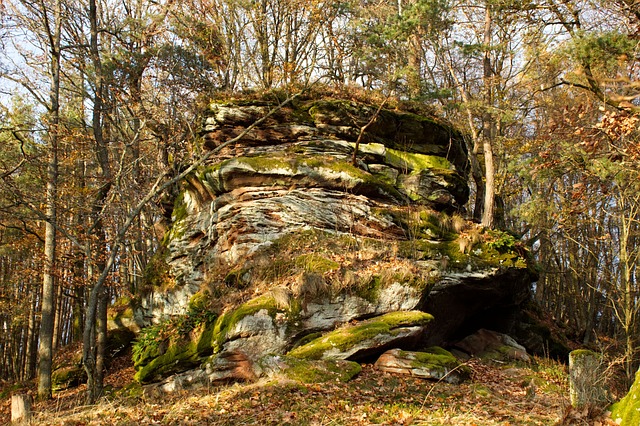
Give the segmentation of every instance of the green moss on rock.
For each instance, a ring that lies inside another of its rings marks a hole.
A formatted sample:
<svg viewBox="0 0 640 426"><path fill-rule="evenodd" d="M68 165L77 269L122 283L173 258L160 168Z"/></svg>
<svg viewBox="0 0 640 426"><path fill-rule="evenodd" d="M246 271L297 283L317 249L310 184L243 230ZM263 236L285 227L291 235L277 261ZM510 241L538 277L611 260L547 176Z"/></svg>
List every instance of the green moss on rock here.
<svg viewBox="0 0 640 426"><path fill-rule="evenodd" d="M187 227L185 222L188 217L188 207L185 198L187 195L188 189L184 189L179 193L174 202L172 213L172 225L164 235L161 242L161 247L167 247L170 242L183 236ZM189 187L188 182L186 187Z"/></svg>
<svg viewBox="0 0 640 426"><path fill-rule="evenodd" d="M295 343L292 348L293 349L303 346L321 337L322 336L322 332L314 332L303 337L297 341Z"/></svg>
<svg viewBox="0 0 640 426"><path fill-rule="evenodd" d="M155 358L146 365L138 370L134 376L134 379L141 383L148 383L178 372L184 371L199 364L200 358L196 350L196 346L192 341L184 345L177 344L169 347L165 353Z"/></svg>
<svg viewBox="0 0 640 426"><path fill-rule="evenodd" d="M480 269L494 267L512 267L524 269L531 269L526 260L513 251L500 252L485 243L481 243L474 245L470 252L464 253L461 250L459 241L455 241L445 240L443 241L423 239L411 239L398 242L398 254L400 257L417 260L447 258L447 269L457 270L462 270L467 269L469 265L475 269Z"/></svg>
<svg viewBox="0 0 640 426"><path fill-rule="evenodd" d="M195 366L200 364L201 361L212 353L213 349L211 345L214 327L213 323L205 323L200 325L198 329L191 332L189 336L183 336L178 341L170 342L166 350L161 351L160 348L149 345L148 350L141 353L134 359L134 365L138 369L133 378L141 383L147 383L178 372L184 371Z"/></svg>
<svg viewBox="0 0 640 426"><path fill-rule="evenodd" d="M164 290L171 288L175 285L175 281L170 272L170 268L167 260L168 252L165 246L161 245L156 252L151 258L144 269L142 293L155 289L160 289Z"/></svg>
<svg viewBox="0 0 640 426"><path fill-rule="evenodd" d="M453 169L453 165L445 158L440 156L412 153L389 148L386 149L385 162L393 167L406 173L413 172L418 172L427 169Z"/></svg>
<svg viewBox="0 0 640 426"><path fill-rule="evenodd" d="M599 359L603 356L602 355L598 353L591 350L585 349L578 349L571 351L570 356L575 360L579 360L582 358L595 358Z"/></svg>
<svg viewBox="0 0 640 426"><path fill-rule="evenodd" d="M382 277L379 275L374 275L367 278L356 290L357 295L370 302L375 303L379 298L383 283Z"/></svg>
<svg viewBox="0 0 640 426"><path fill-rule="evenodd" d="M131 340L130 335L138 332L140 329L134 318L134 309L139 300L129 298L130 297L122 296L115 301L113 305L108 308L107 317L107 328L110 334L111 332L116 340L122 340L122 338ZM118 336L114 335L117 333L121 335Z"/></svg>
<svg viewBox="0 0 640 426"><path fill-rule="evenodd" d="M60 368L54 371L51 376L52 390L57 391L68 389L77 386L86 381L87 376L83 367L75 365L76 366L69 366Z"/></svg>
<svg viewBox="0 0 640 426"><path fill-rule="evenodd" d="M172 214L172 221L175 222L182 220L187 217L187 207L186 203L184 199L185 195L184 191L181 191L175 199Z"/></svg>
<svg viewBox="0 0 640 426"><path fill-rule="evenodd" d="M361 372L362 368L358 363L352 361L338 360L320 360L312 361L290 357L282 357L281 360L286 366L282 373L285 377L304 383L319 383L334 382L338 381L343 382L347 382Z"/></svg>
<svg viewBox="0 0 640 426"><path fill-rule="evenodd" d="M241 320L246 317L254 314L262 310L266 310L270 316L274 317L278 309L276 301L271 295L262 295L243 304L237 308L220 316L215 323L212 336L212 346L216 352L220 350L225 342L229 331Z"/></svg>
<svg viewBox="0 0 640 426"><path fill-rule="evenodd" d="M324 353L335 348L342 350L348 349L358 343L382 334L394 334L394 329L405 327L424 325L433 319L432 315L419 311L399 311L390 313L364 321L354 326L348 325L328 333L324 336L316 339L291 351L288 355L298 358L307 359L321 359Z"/></svg>
<svg viewBox="0 0 640 426"><path fill-rule="evenodd" d="M235 160L250 167L257 172L271 172L281 170L293 173L297 173L297 165L295 159L289 159L285 157L259 156L253 156L251 157L244 157L238 158Z"/></svg>
<svg viewBox="0 0 640 426"><path fill-rule="evenodd" d="M418 368L426 368L436 370L440 369L444 373L456 368L467 374L469 373L469 369L465 366L461 366L457 358L448 351L440 347L434 346L420 352L413 352L415 359L413 363L413 367Z"/></svg>
<svg viewBox="0 0 640 426"><path fill-rule="evenodd" d="M167 339L162 336L163 329L162 331L163 324L159 324L143 328L133 345L132 358L134 364L134 368L138 369L149 363L153 359L163 354L162 351L161 346L168 344Z"/></svg>
<svg viewBox="0 0 640 426"><path fill-rule="evenodd" d="M380 322L388 325L390 329L401 327L421 325L425 325L434 319L432 315L421 311L394 311L368 321L376 322Z"/></svg>
<svg viewBox="0 0 640 426"><path fill-rule="evenodd" d="M312 155L289 152L265 156L250 156L238 157L220 162L215 166L208 166L200 168L194 175L212 194L219 194L225 192L224 184L222 180L225 173L219 173L233 165L242 169L246 169L246 173L257 175L272 175L264 180L265 184L271 185L275 184L286 185L302 181L330 187L337 185L345 186L359 193L372 194L377 191L397 199L403 199L402 195L387 177L377 174L372 174L351 164L350 158L340 158L329 155Z"/></svg>
<svg viewBox="0 0 640 426"><path fill-rule="evenodd" d="M640 424L640 369L636 374L634 382L627 395L618 402L612 405L611 410L611 419L615 422L622 426L636 426Z"/></svg>
<svg viewBox="0 0 640 426"><path fill-rule="evenodd" d="M209 304L209 294L203 291L199 291L192 296L191 297L188 303L188 312L196 313L206 310Z"/></svg>

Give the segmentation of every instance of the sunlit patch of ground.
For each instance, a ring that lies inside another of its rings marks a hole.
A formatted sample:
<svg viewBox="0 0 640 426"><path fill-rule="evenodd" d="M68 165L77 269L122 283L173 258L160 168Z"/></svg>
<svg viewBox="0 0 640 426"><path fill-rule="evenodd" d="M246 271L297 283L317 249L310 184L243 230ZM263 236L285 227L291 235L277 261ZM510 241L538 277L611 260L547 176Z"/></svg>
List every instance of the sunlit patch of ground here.
<svg viewBox="0 0 640 426"><path fill-rule="evenodd" d="M472 371L471 380L461 385L451 385L380 372L365 364L361 373L349 383L302 384L285 380L264 380L249 384L235 384L167 394L129 392L127 397L121 389L131 381L134 372L130 366L122 366L108 377L109 395L96 406L83 406L84 387L59 393L51 402L36 404L35 424L60 425L285 425L547 425L565 424L586 425L608 425L608 420L590 418L584 413L568 410L568 387L564 365L538 358L536 363L506 366L472 359L468 364ZM3 419L8 421L7 404L3 400Z"/></svg>

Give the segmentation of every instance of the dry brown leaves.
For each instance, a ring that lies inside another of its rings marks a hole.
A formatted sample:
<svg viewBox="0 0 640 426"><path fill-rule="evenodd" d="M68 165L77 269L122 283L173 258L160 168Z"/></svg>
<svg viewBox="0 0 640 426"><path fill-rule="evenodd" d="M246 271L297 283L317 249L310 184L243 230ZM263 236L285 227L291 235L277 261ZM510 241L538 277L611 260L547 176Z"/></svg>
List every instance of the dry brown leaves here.
<svg viewBox="0 0 640 426"><path fill-rule="evenodd" d="M537 365L509 366L472 359L468 363L473 373L469 382L457 386L380 372L365 364L362 373L349 383L333 382L321 384L303 384L286 380L264 380L249 384L235 384L212 388L180 392L168 395L147 395L126 398L113 391L99 406L82 407L83 388L59 394L52 402L36 405L38 424L57 425L131 425L138 424L161 425L376 425L572 425L593 424L608 425L607 420L571 411L567 399L568 392L564 366L546 361ZM131 379L133 370L128 365L108 377L110 384L116 388L126 385Z"/></svg>

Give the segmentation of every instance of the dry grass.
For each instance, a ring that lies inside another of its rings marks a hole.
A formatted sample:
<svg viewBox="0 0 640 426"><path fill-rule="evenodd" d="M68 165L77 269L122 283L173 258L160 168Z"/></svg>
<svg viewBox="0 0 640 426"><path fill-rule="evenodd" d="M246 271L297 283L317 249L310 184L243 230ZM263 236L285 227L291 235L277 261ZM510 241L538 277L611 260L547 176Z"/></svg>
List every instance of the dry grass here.
<svg viewBox="0 0 640 426"><path fill-rule="evenodd" d="M580 425L609 424L603 419L588 419L568 409L568 390L564 365L546 360L537 360L537 364L526 366L508 366L486 363L473 359L469 363L472 373L471 380L461 385L451 385L379 372L370 365L365 365L361 374L348 383L302 384L285 380L263 380L250 384L235 384L163 395L142 394L136 397L125 397L121 391L113 391L100 404L90 407L82 405L82 388L61 393L50 403L36 405L37 412L34 424L51 425L257 425L374 425L548 425L565 424ZM6 412L1 420L8 420Z"/></svg>

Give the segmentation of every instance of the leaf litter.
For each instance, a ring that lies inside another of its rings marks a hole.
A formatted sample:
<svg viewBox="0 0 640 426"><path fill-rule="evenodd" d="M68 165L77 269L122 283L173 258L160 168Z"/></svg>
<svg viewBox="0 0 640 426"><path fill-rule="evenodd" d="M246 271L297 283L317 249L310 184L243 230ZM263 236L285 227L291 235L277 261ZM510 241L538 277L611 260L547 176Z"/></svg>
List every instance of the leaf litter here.
<svg viewBox="0 0 640 426"><path fill-rule="evenodd" d="M613 425L606 417L590 418L569 407L566 368L563 364L537 358L533 364L504 365L472 358L467 363L472 372L470 381L456 385L381 372L368 363L364 365L361 373L349 383L333 382L318 384L304 384L282 378L262 379L254 383L242 384L238 383L162 394L141 391L136 394L129 393L134 370L128 365L107 376L107 396L96 406L82 406L84 386L58 393L52 401L35 404L35 424L74 426L107 424L112 425L299 425L319 426L340 425L488 425ZM10 404L2 400L0 423L8 422Z"/></svg>

